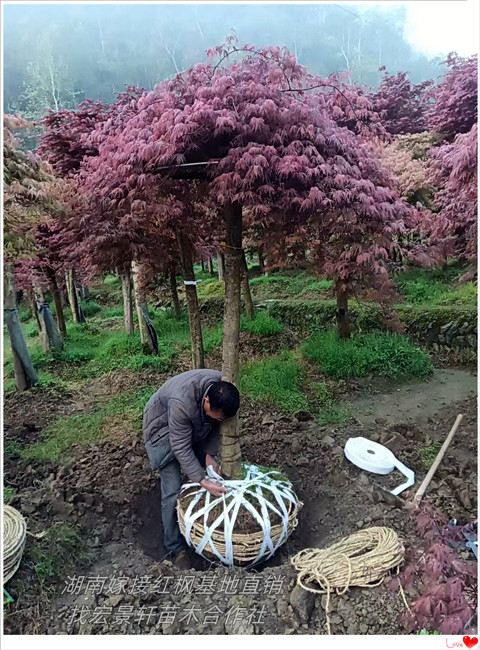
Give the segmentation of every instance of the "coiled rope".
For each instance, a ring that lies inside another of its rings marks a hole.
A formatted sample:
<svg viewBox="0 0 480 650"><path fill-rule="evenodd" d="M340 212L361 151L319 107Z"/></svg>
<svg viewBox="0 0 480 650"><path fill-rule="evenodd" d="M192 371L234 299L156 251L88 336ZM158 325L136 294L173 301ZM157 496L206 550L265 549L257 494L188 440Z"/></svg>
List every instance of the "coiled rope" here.
<svg viewBox="0 0 480 650"><path fill-rule="evenodd" d="M291 563L298 572L297 584L306 590L315 593L327 593L325 610L328 634L331 634L329 614L330 595L333 590L339 595L344 594L349 588L354 586L370 588L380 585L392 569L399 568L404 558L404 545L392 529L384 527L374 527L362 530L342 539L325 549L304 549L291 559Z"/></svg>
<svg viewBox="0 0 480 650"><path fill-rule="evenodd" d="M16 572L20 564L24 549L26 537L26 523L24 518L16 509L9 505L5 505L3 513L4 532L3 561L4 559L3 570L3 584L5 584Z"/></svg>

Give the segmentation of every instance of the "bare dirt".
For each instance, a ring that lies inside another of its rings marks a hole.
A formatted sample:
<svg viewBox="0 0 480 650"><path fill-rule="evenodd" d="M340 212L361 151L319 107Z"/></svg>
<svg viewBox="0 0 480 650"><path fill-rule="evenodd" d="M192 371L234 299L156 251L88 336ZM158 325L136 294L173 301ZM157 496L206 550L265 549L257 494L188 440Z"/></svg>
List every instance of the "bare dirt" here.
<svg viewBox="0 0 480 650"><path fill-rule="evenodd" d="M360 529L380 525L395 528L407 547L419 543L407 512L375 500L372 481L391 487L399 477L373 477L347 462L342 449L348 437L362 435L388 445L401 461L414 470L418 484L427 471L420 451L434 442L443 440L459 411L466 416L428 492L428 499L450 517L466 524L477 517L476 459L477 455L475 375L441 370L429 382L418 384L357 386L357 400L353 399L354 419L344 425L320 426L303 414L291 418L244 402L242 407L243 455L249 461L280 468L291 480L303 505L297 530L274 558L254 572L214 566L197 557L195 570L181 574L162 556L159 483L148 463L140 433L119 425L114 436L83 446L73 446L62 463L26 462L14 450L5 454L5 480L17 493L11 503L25 515L30 533L37 534L65 521L76 528L98 557L92 566L75 565L68 573L40 586L31 558L37 538L28 536L24 560L17 574L5 586L16 602L7 609L4 631L9 634L110 633L161 634L325 634L325 598L295 589L296 576L288 558L305 547L325 546ZM102 381L80 394L40 390L29 394L5 396L5 441L33 442L52 418L88 408L105 394L123 390L131 379L120 375L106 388ZM331 625L333 634L402 634L399 616L405 606L399 594L384 585L373 589L352 589L345 595L332 597ZM72 575L85 576L81 587L72 587ZM144 386L161 377L149 377Z"/></svg>

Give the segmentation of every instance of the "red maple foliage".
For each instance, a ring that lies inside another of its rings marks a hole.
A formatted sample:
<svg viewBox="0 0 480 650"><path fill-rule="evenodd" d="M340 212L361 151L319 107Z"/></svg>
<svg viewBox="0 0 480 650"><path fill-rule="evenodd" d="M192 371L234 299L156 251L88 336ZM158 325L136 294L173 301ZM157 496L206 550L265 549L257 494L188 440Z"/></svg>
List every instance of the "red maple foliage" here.
<svg viewBox="0 0 480 650"><path fill-rule="evenodd" d="M428 94L430 102L426 115L428 129L441 133L447 140L451 141L459 134L469 132L477 121L478 109L478 55L466 58L460 57L455 53L450 53L444 63L449 67L442 81L431 89Z"/></svg>
<svg viewBox="0 0 480 650"><path fill-rule="evenodd" d="M313 223L318 236L312 244L321 249L322 268L347 292L353 282L365 281L374 275L387 276L386 260L390 248L400 245L399 236L410 228L413 214L392 187L391 178L381 167L363 138L335 121L333 101L339 92L324 93L327 82L315 83L287 50L273 47L257 51L248 45L240 50L232 41L211 51L207 62L193 67L170 81L164 82L138 100L138 113L127 122L110 154L109 165L115 178L105 190L111 199L110 208L136 205L138 200L146 210L146 194L152 186L168 188L168 181L158 179L158 171L177 169L181 164L205 163L209 179L208 198L218 209L228 203L241 203L249 220L270 233L275 223L283 229L288 223L292 232ZM337 120L344 122L347 103L343 100ZM414 259L416 251L413 247L406 254ZM321 87L315 93L311 83Z"/></svg>
<svg viewBox="0 0 480 650"><path fill-rule="evenodd" d="M440 228L434 232L433 239L449 239L451 253L460 260L470 262L476 266L477 254L477 221L478 199L477 193L478 165L478 124L474 124L468 133L463 133L456 136L452 143L448 143L431 150L430 159L430 173L431 183L439 189L435 196L434 203L439 213Z"/></svg>
<svg viewBox="0 0 480 650"><path fill-rule="evenodd" d="M425 102L427 90L432 86L433 82L429 81L414 85L408 78L408 72L399 72L391 76L383 67L384 76L378 88L370 97L373 109L379 116L386 131L393 135L419 133L426 129L425 112L426 106Z"/></svg>
<svg viewBox="0 0 480 650"><path fill-rule="evenodd" d="M462 634L474 615L476 607L476 569L475 562L462 559L450 543L465 541L458 526L448 525L442 513L431 504L424 504L412 514L417 534L426 540L424 548L411 548L408 555L406 567L399 576L391 581L390 586L391 590L397 590L399 581L407 592L416 593L417 597L403 613L401 619L406 631L410 633L424 628L430 631L437 631L443 634Z"/></svg>

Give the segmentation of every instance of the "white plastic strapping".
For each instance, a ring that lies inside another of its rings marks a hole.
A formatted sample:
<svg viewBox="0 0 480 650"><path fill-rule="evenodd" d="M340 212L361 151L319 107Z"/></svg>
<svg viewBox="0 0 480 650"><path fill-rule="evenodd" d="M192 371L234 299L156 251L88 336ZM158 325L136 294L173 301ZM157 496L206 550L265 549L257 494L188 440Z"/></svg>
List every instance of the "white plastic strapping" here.
<svg viewBox="0 0 480 650"><path fill-rule="evenodd" d="M192 285L196 286L198 283L202 282L202 279L197 279L199 280L189 281L184 280L184 285Z"/></svg>
<svg viewBox="0 0 480 650"><path fill-rule="evenodd" d="M258 555L248 566L251 566L272 556L288 536L289 509L285 503L290 501L294 508L298 508L299 501L293 491L291 483L280 478L275 478L274 475L281 476L279 472L273 470L263 474L256 466L245 464L246 478L242 480L225 480L215 472L210 465L207 469L208 476L222 484L228 491L220 497L214 497L197 483L189 483L182 486L180 497L185 490L198 486L198 491L190 493L191 499L184 514L185 536L188 545L194 547L197 553L202 554L205 548L226 565L233 565L234 559L232 536L239 509L243 506L248 510L263 532L263 543ZM271 538L271 524L269 511L276 513L282 522L282 531L275 545ZM222 524L226 550L224 556L218 551L212 539L212 533ZM194 523L203 517L204 536L196 546L190 536ZM209 512L218 505L223 503L223 511L209 526L207 523ZM244 496L247 491L251 500L255 498L258 504L257 508ZM203 498L203 506L196 510L194 509ZM271 494L271 500L267 499L264 494L265 491Z"/></svg>

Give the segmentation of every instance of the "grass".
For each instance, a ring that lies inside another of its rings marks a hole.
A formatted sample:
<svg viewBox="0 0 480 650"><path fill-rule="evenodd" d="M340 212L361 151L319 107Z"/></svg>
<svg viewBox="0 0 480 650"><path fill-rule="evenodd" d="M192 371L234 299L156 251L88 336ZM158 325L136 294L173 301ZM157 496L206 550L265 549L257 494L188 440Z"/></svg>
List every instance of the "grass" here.
<svg viewBox="0 0 480 650"><path fill-rule="evenodd" d="M442 445L438 442L435 442L430 445L419 449L419 454L422 465L425 470L428 471L433 463Z"/></svg>
<svg viewBox="0 0 480 650"><path fill-rule="evenodd" d="M249 319L243 314L241 318L240 329L251 333L258 336L267 337L283 333L284 328L281 322L272 317L266 311L261 311L256 313L255 317L253 319Z"/></svg>
<svg viewBox="0 0 480 650"><path fill-rule="evenodd" d="M156 391L156 387L148 386L138 391L131 391L118 395L89 413L80 415L72 415L59 418L43 430L41 440L23 448L17 449L22 458L40 460L57 461L72 444L85 444L104 437L109 434L109 427L115 423L113 416L122 415L122 423L133 428L140 427L143 410L150 396Z"/></svg>
<svg viewBox="0 0 480 650"><path fill-rule="evenodd" d="M203 335L204 353L208 356L214 349L222 344L223 340L223 325L219 325L215 328L211 328L203 330Z"/></svg>
<svg viewBox="0 0 480 650"><path fill-rule="evenodd" d="M477 298L477 288L475 282L467 282L463 284L458 284L458 279L465 271L453 262L444 269L438 268L432 270L420 269L412 269L397 275L396 282L399 292L407 302L418 304L424 303L429 305L470 304L476 304Z"/></svg>
<svg viewBox="0 0 480 650"><path fill-rule="evenodd" d="M268 298L280 296L291 297L301 297L308 293L314 293L316 298L324 296L325 297L329 294L332 286L332 280L318 279L306 271L285 271L282 273L274 273L268 276L263 275L250 279L250 284L254 297L259 298Z"/></svg>
<svg viewBox="0 0 480 650"><path fill-rule="evenodd" d="M76 569L80 566L92 564L98 555L97 549L90 548L77 529L66 523L59 523L48 528L45 536L32 542L29 552L29 556L34 565L35 571L40 582L44 583L57 578L66 578L71 569Z"/></svg>
<svg viewBox="0 0 480 650"><path fill-rule="evenodd" d="M311 382L310 389L314 397L313 410L319 413L316 419L319 425L336 424L343 424L350 419L350 412L349 408L336 402L327 385L325 382Z"/></svg>
<svg viewBox="0 0 480 650"><path fill-rule="evenodd" d="M3 503L6 504L12 499L15 494L15 492L13 488L4 485L3 490Z"/></svg>
<svg viewBox="0 0 480 650"><path fill-rule="evenodd" d="M91 299L89 302L83 301L81 303L81 307L85 318L90 318L95 315L101 311L101 306Z"/></svg>
<svg viewBox="0 0 480 650"><path fill-rule="evenodd" d="M240 394L255 402L264 402L278 407L287 412L292 413L301 409L306 409L308 405L306 397L302 391L302 369L300 365L287 351L277 356L265 360L247 363L240 370Z"/></svg>
<svg viewBox="0 0 480 650"><path fill-rule="evenodd" d="M308 361L317 363L322 371L328 376L336 378L361 377L371 373L393 378L410 377L426 377L433 372L433 366L428 354L416 346L405 336L398 334L379 332L360 334L345 340L340 340L335 331L326 331L318 333L305 343L302 349L302 354Z"/></svg>

